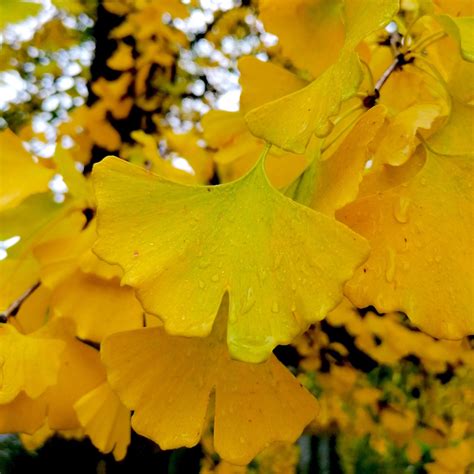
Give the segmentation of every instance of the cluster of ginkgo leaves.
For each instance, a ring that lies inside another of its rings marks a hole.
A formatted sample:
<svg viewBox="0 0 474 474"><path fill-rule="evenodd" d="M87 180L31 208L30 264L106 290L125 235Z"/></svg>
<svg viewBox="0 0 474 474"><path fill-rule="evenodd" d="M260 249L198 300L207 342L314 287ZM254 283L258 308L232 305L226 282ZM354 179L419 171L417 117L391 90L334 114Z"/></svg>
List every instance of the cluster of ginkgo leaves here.
<svg viewBox="0 0 474 474"><path fill-rule="evenodd" d="M240 74L241 97L239 111L210 110L184 134L173 129L170 117L193 80L191 72L176 72L183 55L199 41L179 27L199 4L174 0L103 0L100 8L119 19L108 37L117 45L103 65L114 75L90 79L94 100L73 110L57 128L57 150L50 159L28 153L21 138L34 134L30 123L16 134L8 129L0 132L0 310L0 433L19 433L26 448L35 449L55 434L79 439L87 436L100 451L124 459L133 429L165 449L203 445L202 473L294 472L304 443L294 444L303 433L337 438L338 457L345 472L360 472L354 466L375 463L386 472L397 472L464 473L474 462L474 316L473 194L474 4L467 0L265 0L223 11L201 39L217 53L194 61L207 71L226 61L218 55L231 40L244 42L250 26L276 35L276 46L258 42L258 55L230 55ZM124 129L130 116L139 117L144 129ZM67 191L59 193L53 184L62 181Z"/></svg>

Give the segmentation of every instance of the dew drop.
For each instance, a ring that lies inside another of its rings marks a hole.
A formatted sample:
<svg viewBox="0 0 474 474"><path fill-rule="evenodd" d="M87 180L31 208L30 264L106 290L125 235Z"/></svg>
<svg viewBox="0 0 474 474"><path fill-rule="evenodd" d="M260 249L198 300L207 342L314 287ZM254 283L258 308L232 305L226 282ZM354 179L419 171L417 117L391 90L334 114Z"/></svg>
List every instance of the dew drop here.
<svg viewBox="0 0 474 474"><path fill-rule="evenodd" d="M219 275L217 274L213 274L215 275L212 275L211 279L213 282L217 282L219 279Z"/></svg>
<svg viewBox="0 0 474 474"><path fill-rule="evenodd" d="M333 129L334 125L331 121L330 122L329 120L324 123L318 125L315 130L314 133L318 138L323 138L329 135Z"/></svg>
<svg viewBox="0 0 474 474"><path fill-rule="evenodd" d="M205 288L205 285L203 281L201 280L199 280L199 284L198 282L200 288L203 289Z"/></svg>
<svg viewBox="0 0 474 474"><path fill-rule="evenodd" d="M249 287L247 291L246 300L242 309L242 311L244 314L250 311L250 310L254 305L256 301L253 289L252 287Z"/></svg>
<svg viewBox="0 0 474 474"><path fill-rule="evenodd" d="M403 223L409 222L408 221L408 210L410 202L409 198L404 197L400 197L400 199L394 205L394 216L398 222Z"/></svg>
<svg viewBox="0 0 474 474"><path fill-rule="evenodd" d="M273 302L272 308L272 312L274 313L278 313L279 311L279 306L277 302Z"/></svg>

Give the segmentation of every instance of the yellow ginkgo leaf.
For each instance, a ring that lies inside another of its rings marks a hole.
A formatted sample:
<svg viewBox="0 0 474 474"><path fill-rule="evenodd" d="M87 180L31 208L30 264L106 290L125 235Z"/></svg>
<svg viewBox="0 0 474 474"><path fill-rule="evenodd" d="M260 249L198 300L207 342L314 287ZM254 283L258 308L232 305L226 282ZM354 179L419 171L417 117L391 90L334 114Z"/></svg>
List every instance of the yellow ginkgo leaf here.
<svg viewBox="0 0 474 474"><path fill-rule="evenodd" d="M382 364L389 365L395 365L403 358L410 355L415 355L422 361L424 366L435 372L441 373L447 369L447 364L454 364L462 359L464 351L458 341L436 340L430 336L420 331L414 331L402 324L398 314L387 314L381 317L369 312L363 318L359 317L362 326L357 333L351 332L355 337L355 343L358 347L375 360ZM374 340L375 336L378 337L377 344Z"/></svg>
<svg viewBox="0 0 474 474"><path fill-rule="evenodd" d="M41 285L31 293L22 303L15 317L8 320L13 325L23 334L29 334L39 329L47 323L48 319L48 311L51 295L50 291L45 285Z"/></svg>
<svg viewBox="0 0 474 474"><path fill-rule="evenodd" d="M455 17L464 16L474 16L474 4L469 0L426 0L429 2L433 4L433 5L439 13L444 13L451 16Z"/></svg>
<svg viewBox="0 0 474 474"><path fill-rule="evenodd" d="M313 183L312 198L309 204L313 209L324 213L333 216L336 211L356 198L366 162L371 158L369 147L385 121L386 110L384 106L375 106L363 115L337 149L328 159L323 161L315 160L314 164L315 170L315 178Z"/></svg>
<svg viewBox="0 0 474 474"><path fill-rule="evenodd" d="M312 75L316 77L337 59L337 54L344 44L343 0L298 0L290 2L286 0L262 0L259 5L259 16L267 31L277 35L282 49L283 55L287 57L300 69L309 70Z"/></svg>
<svg viewBox="0 0 474 474"><path fill-rule="evenodd" d="M474 62L474 36L473 32L474 28L474 16L453 17L448 15L440 15L435 17L437 21L441 24L448 34L452 36L459 44L462 57L467 61Z"/></svg>
<svg viewBox="0 0 474 474"><path fill-rule="evenodd" d="M304 88L252 110L246 116L247 124L253 134L283 149L297 153L303 153L312 135L314 134L323 136L330 132L330 126L329 119L339 111L340 104L355 94L362 79L362 74L356 53L348 53L328 69L314 81Z"/></svg>
<svg viewBox="0 0 474 474"><path fill-rule="evenodd" d="M166 138L167 144L171 151L175 152L180 156L186 159L192 168L196 177L195 182L199 184L206 183L211 179L214 169L211 155L208 150L198 144L200 136L195 131L179 134L174 132L170 129L163 130L163 136Z"/></svg>
<svg viewBox="0 0 474 474"><path fill-rule="evenodd" d="M293 442L317 413L317 402L274 356L262 364L253 364L232 360L227 350L225 341L227 304L223 303L211 335L205 338L191 338L167 335L161 328L147 328L115 334L105 340L101 349L102 359L107 368L109 382L126 406L134 411L132 422L134 430L158 443L163 450L196 445L201 438L211 395L215 390L214 445L219 455L226 460L238 464L246 464L260 451L275 440Z"/></svg>
<svg viewBox="0 0 474 474"><path fill-rule="evenodd" d="M89 436L92 442L101 452L106 453L112 452L116 461L122 460L126 454L127 448L130 443L131 432L130 425L130 412L120 401L116 393L112 391L108 383L103 383L96 388L85 395L75 403L74 408L86 435Z"/></svg>
<svg viewBox="0 0 474 474"><path fill-rule="evenodd" d="M62 204L54 202L51 193L43 193L29 196L17 207L13 209L8 209L0 214L0 240L6 241L14 237L14 244L7 249L7 257L0 261L0 309L5 310L18 298L38 282L39 278L39 266L32 253L33 247L43 242L78 232L84 223L84 216L69 200Z"/></svg>
<svg viewBox="0 0 474 474"><path fill-rule="evenodd" d="M474 155L474 106L460 102L454 96L452 99L450 114L445 123L429 140L429 146L436 152L445 155Z"/></svg>
<svg viewBox="0 0 474 474"><path fill-rule="evenodd" d="M33 194L47 191L49 182L54 174L54 170L45 168L38 163L34 162L32 156L25 150L20 139L11 130L7 129L0 133L0 211L16 206L27 197Z"/></svg>
<svg viewBox="0 0 474 474"><path fill-rule="evenodd" d="M0 433L4 434L15 433L26 433L31 435L37 431L43 424L46 417L46 404L41 395L39 399L33 400L22 391L18 395L13 401L5 404L0 404Z"/></svg>
<svg viewBox="0 0 474 474"><path fill-rule="evenodd" d="M397 186L368 195L347 206L338 213L338 218L369 240L372 249L370 257L346 286L346 294L359 307L374 305L380 312L404 311L413 322L434 337L457 339L474 332L474 317L472 312L473 284L473 238L472 159L468 157L447 157L428 153L427 160L421 171L408 181Z"/></svg>
<svg viewBox="0 0 474 474"><path fill-rule="evenodd" d="M21 391L32 398L38 398L50 386L56 383L60 364L60 356L66 346L63 342L46 337L41 331L27 336L20 333L10 324L0 324L0 331L0 404L11 402Z"/></svg>
<svg viewBox="0 0 474 474"><path fill-rule="evenodd" d="M173 166L171 161L167 160L161 156L158 150L158 143L155 137L140 130L138 130L131 133L132 138L143 147L142 159L138 160L133 156L131 156L130 162L140 161L144 164L148 162L147 168L151 168L154 172L167 179L182 183L191 184L196 183L196 177L188 172Z"/></svg>
<svg viewBox="0 0 474 474"><path fill-rule="evenodd" d="M122 278L122 271L118 265L111 265L99 259L93 254L91 249L93 244L96 239L96 218L88 223L86 228L75 234L53 239L35 246L33 251L35 258L40 264L41 283L50 288L54 288L79 269L83 272L88 274L92 274L105 280L118 279Z"/></svg>
<svg viewBox="0 0 474 474"><path fill-rule="evenodd" d="M92 274L87 274L77 269L73 274L66 278L53 289L51 299L51 307L54 315L74 319L76 326L76 335L82 339L99 342L108 335L120 331L143 327L143 309L135 297L133 289L128 286L120 286L120 279L105 280Z"/></svg>
<svg viewBox="0 0 474 474"><path fill-rule="evenodd" d="M251 134L247 127L242 112L215 111L208 113L203 119L204 135L209 144L217 149L214 154L214 158L221 183L225 183L239 179L250 171L255 165L265 143ZM294 181L308 165L310 157L314 150L308 150L305 155L298 155L280 150L273 146L268 153L265 166L266 173L272 185L278 189L282 189Z"/></svg>
<svg viewBox="0 0 474 474"><path fill-rule="evenodd" d="M368 248L365 241L334 220L300 205L283 196L270 185L263 169L264 159L246 176L235 182L219 186L187 186L167 181L154 174L116 158L110 156L94 167L93 177L98 205L98 240L94 248L99 256L109 262L120 264L124 270L123 283L134 287L146 311L161 318L168 332L175 335L204 336L209 335L224 293L230 294L230 312L227 339L230 352L237 359L255 362L265 360L276 345L289 342L312 322L322 319L341 299L343 284L368 255Z"/></svg>
<svg viewBox="0 0 474 474"><path fill-rule="evenodd" d="M250 111L245 117L252 133L281 148L298 153L303 153L313 133L324 137L331 131L331 125L328 120L339 111L340 104L355 94L362 79L362 73L357 55L354 50L360 41L371 33L388 23L398 10L399 4L398 0L346 0L344 6L345 20L345 37L344 44L336 61L309 85L302 89Z"/></svg>
<svg viewBox="0 0 474 474"><path fill-rule="evenodd" d="M120 280L122 273L120 267L111 265L99 260L91 251L91 247L96 238L94 218L85 230L74 236L54 240L35 247L35 257L39 260L42 286L46 286L50 290L49 303L52 315L73 319L75 323L77 336L83 339L99 342L107 335L114 332L143 327L143 309L135 297L133 289L128 286L120 286Z"/></svg>
<svg viewBox="0 0 474 474"><path fill-rule="evenodd" d="M48 426L55 430L73 430L81 427L73 405L82 397L105 381L105 372L100 359L99 352L92 347L81 342L75 337L75 329L72 321L62 318L52 319L48 327L43 329L49 336L65 343L65 348L61 355L57 383L46 390L44 397L47 404L47 414ZM44 358L41 363L46 366Z"/></svg>
<svg viewBox="0 0 474 474"><path fill-rule="evenodd" d="M377 164L386 163L396 166L403 164L410 157L420 142L416 136L419 129L429 130L435 119L441 114L438 105L426 103L424 104L418 103L401 112L396 115L388 125L384 134L379 143L374 160Z"/></svg>
<svg viewBox="0 0 474 474"><path fill-rule="evenodd" d="M22 443L22 445L27 451L33 452L37 450L44 445L47 440L54 435L54 431L49 428L45 422L43 425L38 428L35 432L31 434L27 433L20 433L19 437Z"/></svg>
<svg viewBox="0 0 474 474"><path fill-rule="evenodd" d="M216 149L220 149L231 142L234 136L245 132L247 129L246 123L242 118L242 114L239 112L231 112L220 110L212 110L205 114L202 120L203 134L204 138L209 146ZM229 130L233 130L230 135Z"/></svg>
<svg viewBox="0 0 474 474"><path fill-rule="evenodd" d="M282 67L272 63L259 60L253 56L245 56L238 61L238 68L240 72L239 82L242 88L240 100L240 110L245 113L261 105L284 96L300 89L307 85L307 82Z"/></svg>
<svg viewBox="0 0 474 474"><path fill-rule="evenodd" d="M61 349L59 359L49 352L27 354L28 358L28 364L35 369L35 373L28 373L28 385L24 391L26 396L19 396L5 405L5 409L9 416L0 421L0 425L15 427L13 418L16 413L19 424L23 418L22 410L28 409L35 421L35 425L46 423L53 430L79 430L81 426L74 410L74 404L83 396L101 384L105 382L105 372L98 351L76 339L74 325L69 319L57 318L52 321L35 333L24 337L32 338L41 336L42 340L59 345ZM47 371L54 372L54 379L37 399L37 393L28 397L30 385ZM26 423L24 432L31 432L30 427ZM13 358L18 354L11 351L9 355ZM18 374L23 373L19 369ZM40 420L42 414L44 420Z"/></svg>
<svg viewBox="0 0 474 474"><path fill-rule="evenodd" d="M453 67L450 74L448 86L450 94L462 103L474 103L474 83L471 79L474 74L474 63L468 62L458 58Z"/></svg>

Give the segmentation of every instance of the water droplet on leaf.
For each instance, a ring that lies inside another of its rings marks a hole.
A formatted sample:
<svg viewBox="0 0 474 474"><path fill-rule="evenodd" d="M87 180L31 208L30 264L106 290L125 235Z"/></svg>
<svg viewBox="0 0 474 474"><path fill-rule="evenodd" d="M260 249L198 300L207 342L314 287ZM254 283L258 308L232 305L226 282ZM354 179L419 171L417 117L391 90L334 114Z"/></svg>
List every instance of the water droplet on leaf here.
<svg viewBox="0 0 474 474"><path fill-rule="evenodd" d="M400 198L394 205L394 216L398 222L403 223L409 222L408 221L408 210L410 202L409 198L404 197L400 197Z"/></svg>

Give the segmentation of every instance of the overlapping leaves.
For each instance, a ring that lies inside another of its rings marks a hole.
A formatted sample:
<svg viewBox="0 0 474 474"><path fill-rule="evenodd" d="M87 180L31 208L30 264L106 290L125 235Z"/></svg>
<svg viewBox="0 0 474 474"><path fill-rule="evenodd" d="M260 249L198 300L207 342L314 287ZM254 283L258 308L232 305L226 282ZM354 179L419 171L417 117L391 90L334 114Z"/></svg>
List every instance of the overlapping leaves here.
<svg viewBox="0 0 474 474"><path fill-rule="evenodd" d="M247 175L234 183L213 187L193 187L176 184L115 158L107 158L94 169L95 190L99 206L98 219L98 240L94 248L97 254L109 262L120 264L124 270L122 282L134 287L146 311L160 317L169 333L201 337L209 334L224 293L229 292L230 303L227 339L231 355L242 360L259 362L267 358L271 350L279 343L287 343L313 321L321 319L341 298L343 284L366 257L368 250L363 240L335 221L285 198L268 183L263 167L263 160Z"/></svg>

